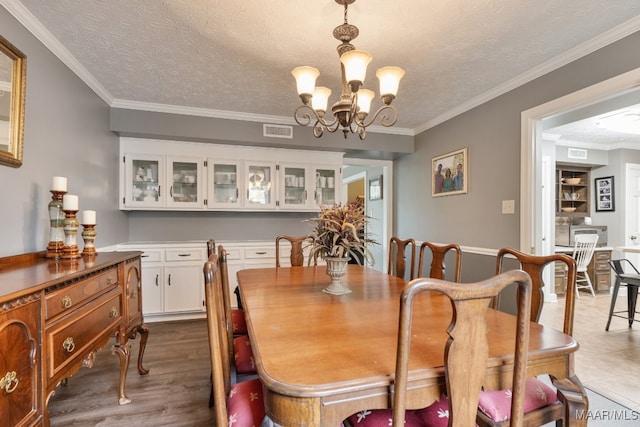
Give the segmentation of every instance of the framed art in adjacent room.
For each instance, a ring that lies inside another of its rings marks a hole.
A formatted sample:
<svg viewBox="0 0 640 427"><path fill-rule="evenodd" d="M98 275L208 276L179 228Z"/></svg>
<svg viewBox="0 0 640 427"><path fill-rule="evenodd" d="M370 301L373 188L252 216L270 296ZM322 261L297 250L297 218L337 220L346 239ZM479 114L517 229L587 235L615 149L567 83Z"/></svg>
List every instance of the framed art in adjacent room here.
<svg viewBox="0 0 640 427"><path fill-rule="evenodd" d="M469 180L468 171L468 148L464 148L432 158L432 197L461 194L467 193Z"/></svg>
<svg viewBox="0 0 640 427"><path fill-rule="evenodd" d="M381 200L383 197L383 193L382 188L383 178L381 174L379 177L373 178L369 180L369 200Z"/></svg>
<svg viewBox="0 0 640 427"><path fill-rule="evenodd" d="M595 182L596 212L615 211L614 179L613 175L608 177L597 178L593 181Z"/></svg>

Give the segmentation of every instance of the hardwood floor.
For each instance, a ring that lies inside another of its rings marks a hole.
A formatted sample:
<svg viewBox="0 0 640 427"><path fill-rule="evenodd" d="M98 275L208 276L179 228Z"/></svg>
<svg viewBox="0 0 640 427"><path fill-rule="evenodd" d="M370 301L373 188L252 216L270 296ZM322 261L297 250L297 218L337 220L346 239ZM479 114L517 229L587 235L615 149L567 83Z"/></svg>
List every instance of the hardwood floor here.
<svg viewBox="0 0 640 427"><path fill-rule="evenodd" d="M629 329L628 320L613 317L608 333L605 329L609 312L610 298L609 294L597 294L595 298L589 294L581 292L581 297L576 300L574 327L574 336L580 344L580 350L575 354L576 373L585 386L636 411L640 411L640 330L640 323L636 322ZM561 328L564 310L564 298L557 303L544 303L540 323ZM618 296L616 310L626 310L626 296Z"/></svg>
<svg viewBox="0 0 640 427"><path fill-rule="evenodd" d="M93 368L83 368L69 380L67 385L58 387L48 406L51 417L51 426L112 426L120 424L130 427L147 426L215 426L214 412L208 408L210 385L209 347L206 338L206 324L204 320L174 322L148 323L150 334L144 357L144 366L150 370L148 375L140 376L137 370L138 340L132 341L132 352L126 387L127 396L132 400L131 404L119 406L117 397L119 370L118 357L111 354L109 347L99 351Z"/></svg>
<svg viewBox="0 0 640 427"><path fill-rule="evenodd" d="M210 387L209 377L208 346L206 340L206 325L204 320L149 323L150 335L143 365L151 370L147 376L139 376L135 364L138 352L138 341L132 342L132 353L126 389L128 397L132 399L131 404L119 406L117 402L118 374L118 358L110 353L109 347L100 351L93 369L83 368L63 386L58 387L49 404L52 426L110 426L122 423L128 426L215 426L213 412L207 406ZM605 331L610 295L600 294L595 298L583 293L576 305L574 335L582 345L576 356L577 374L586 386L635 410L640 412L640 324L636 323L631 330L625 319L613 318L609 333ZM553 326L562 324L564 301L557 303L545 303L541 319L542 323ZM617 309L626 307L626 297L619 297Z"/></svg>

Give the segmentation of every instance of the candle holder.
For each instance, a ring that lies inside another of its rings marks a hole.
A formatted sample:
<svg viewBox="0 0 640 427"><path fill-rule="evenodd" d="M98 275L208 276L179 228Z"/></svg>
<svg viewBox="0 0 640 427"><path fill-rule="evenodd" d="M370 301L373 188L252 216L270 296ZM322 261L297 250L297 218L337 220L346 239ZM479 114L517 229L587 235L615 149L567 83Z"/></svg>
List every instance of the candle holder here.
<svg viewBox="0 0 640 427"><path fill-rule="evenodd" d="M64 243L64 225L63 202L62 203L63 197L66 191L51 190L52 195L52 199L48 206L51 230L50 233L50 240L47 247L46 258L60 258L62 254Z"/></svg>
<svg viewBox="0 0 640 427"><path fill-rule="evenodd" d="M81 257L77 244L77 231L79 227L79 223L76 217L77 210L63 210L65 214L64 225L64 246L63 246L61 258L67 260L77 259Z"/></svg>
<svg viewBox="0 0 640 427"><path fill-rule="evenodd" d="M98 255L95 248L94 243L96 237L95 224L82 224L83 230L81 234L84 241L84 247L82 253L83 256L93 256Z"/></svg>

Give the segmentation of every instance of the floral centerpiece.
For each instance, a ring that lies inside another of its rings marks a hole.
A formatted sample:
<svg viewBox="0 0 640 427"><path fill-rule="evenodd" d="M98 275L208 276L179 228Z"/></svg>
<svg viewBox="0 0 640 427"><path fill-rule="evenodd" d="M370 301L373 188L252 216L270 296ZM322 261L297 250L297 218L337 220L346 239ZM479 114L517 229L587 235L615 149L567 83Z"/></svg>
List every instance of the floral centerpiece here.
<svg viewBox="0 0 640 427"><path fill-rule="evenodd" d="M317 217L308 220L316 223L312 233L315 241L310 254L311 258L319 256L326 261L328 274L332 277L332 285L323 291L333 294L343 294L351 291L342 285L340 279L346 270L346 265L350 258L354 259L360 264L372 261L372 255L367 245L377 244L376 241L367 237L365 226L370 218L366 215L362 201L358 201L342 205L338 204L327 207L322 207Z"/></svg>

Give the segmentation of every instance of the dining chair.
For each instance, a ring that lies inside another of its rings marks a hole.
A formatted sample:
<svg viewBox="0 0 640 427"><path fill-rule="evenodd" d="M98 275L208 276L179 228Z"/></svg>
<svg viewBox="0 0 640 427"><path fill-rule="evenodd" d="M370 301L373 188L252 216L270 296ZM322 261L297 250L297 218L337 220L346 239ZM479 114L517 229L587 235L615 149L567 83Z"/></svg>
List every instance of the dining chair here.
<svg viewBox="0 0 640 427"><path fill-rule="evenodd" d="M296 236L278 235L275 240L276 246L276 268L281 267L280 251L281 243L285 241L289 243L291 247L290 260L290 267L304 266L304 254L305 244L310 247L314 245L314 238L312 235L308 235L295 237ZM308 260L307 265L317 265L317 252Z"/></svg>
<svg viewBox="0 0 640 427"><path fill-rule="evenodd" d="M598 234L580 234L575 236L575 243L572 256L576 261L577 265L577 288L576 297L580 298L579 289L586 289L590 291L593 297L595 297L595 292L588 273L588 266L591 261L598 239Z"/></svg>
<svg viewBox="0 0 640 427"><path fill-rule="evenodd" d="M514 338L513 385L509 414L513 425L520 426L524 417L527 356L530 324L529 317L531 298L531 281L528 274L520 270L513 270L476 283L463 284L430 278L419 278L411 281L403 291L400 301L400 314L395 376L392 400L392 409L379 409L360 412L349 417L348 421L354 425L365 427L384 425L384 421L393 419L393 426L443 426L464 427L475 426L480 395L485 378L489 353L488 334L486 320L490 300L505 287L515 283L518 287L518 304L517 327ZM449 336L444 349L444 367L446 394L427 408L406 410L405 399L409 374L410 347L412 336L413 301L417 296L426 291L438 292L450 299L453 307L451 322L447 330Z"/></svg>
<svg viewBox="0 0 640 427"><path fill-rule="evenodd" d="M575 259L565 254L554 254L543 256L526 254L517 250L510 248L503 248L498 251L496 258L496 274L502 273L505 269L505 258L515 258L519 264L518 268L523 270L528 273L532 281L532 298L530 320L538 324L544 304L544 288L550 286L545 283L543 273L544 269L552 263L559 262L563 264L566 272L566 287L563 332L568 335L572 335L574 319L574 310L576 294L576 282L577 268ZM498 309L501 296L500 293L493 301L493 308Z"/></svg>
<svg viewBox="0 0 640 427"><path fill-rule="evenodd" d="M388 274L405 279L406 273L406 259L408 255L410 259L409 280L413 280L414 278L416 244L413 238L403 240L394 236L390 238L389 248L388 269ZM407 255L407 250L410 253Z"/></svg>
<svg viewBox="0 0 640 427"><path fill-rule="evenodd" d="M612 292L609 312L607 324L605 330L608 331L611 323L612 317L619 317L628 320L629 327L632 327L633 321L640 321L635 319L637 298L640 285L640 273L630 260L626 259L609 260L609 263L616 276L616 278ZM627 309L623 311L614 311L620 286L627 286Z"/></svg>
<svg viewBox="0 0 640 427"><path fill-rule="evenodd" d="M216 426L231 425L235 427L248 427L260 425L265 417L265 409L262 384L258 378L253 379L233 384L231 380L231 367L227 359L229 353L227 349L228 342L226 334L228 327L224 313L224 307L220 266L218 258L214 254L205 263L203 269L205 284L205 304L207 317L208 337L210 352L212 379L212 405L215 411L216 419Z"/></svg>
<svg viewBox="0 0 640 427"><path fill-rule="evenodd" d="M461 276L461 268L462 254L460 246L456 244L448 244L442 245L429 242L423 242L420 247L419 252L419 256L418 269L416 273L416 277L423 277L423 265L425 261L427 247L431 253L431 261L429 275L426 277L445 280L446 267L445 262L445 258L448 252L452 250L455 255L455 268L453 274L453 282L460 282Z"/></svg>
<svg viewBox="0 0 640 427"><path fill-rule="evenodd" d="M240 379L254 378L257 374L253 355L249 338L247 335L236 335L233 331L233 322L231 313L230 294L228 284L227 254L222 245L218 246L218 253L211 256L208 261L216 260L217 267L220 285L215 287L217 299L217 304L216 308L219 312L222 328L220 332L221 336L226 339L226 343L223 347L226 353L223 359L225 366L229 366L231 379L234 384ZM214 387L212 387L209 403L210 408L213 404Z"/></svg>

